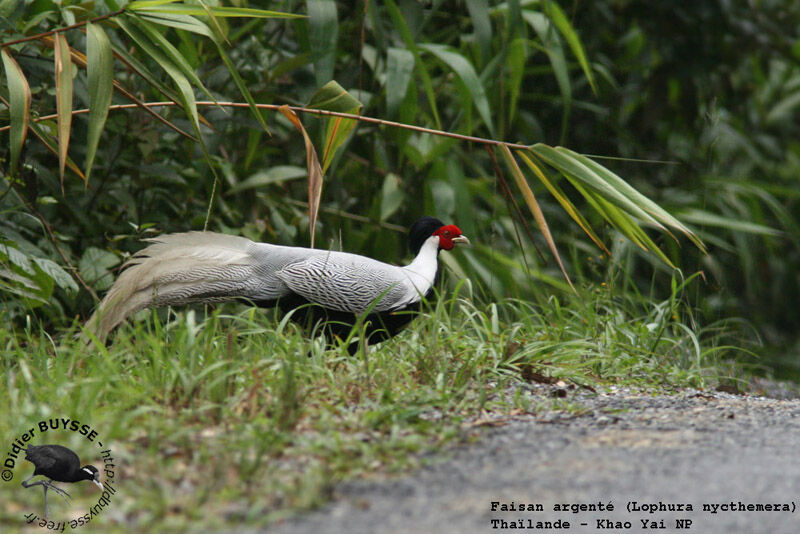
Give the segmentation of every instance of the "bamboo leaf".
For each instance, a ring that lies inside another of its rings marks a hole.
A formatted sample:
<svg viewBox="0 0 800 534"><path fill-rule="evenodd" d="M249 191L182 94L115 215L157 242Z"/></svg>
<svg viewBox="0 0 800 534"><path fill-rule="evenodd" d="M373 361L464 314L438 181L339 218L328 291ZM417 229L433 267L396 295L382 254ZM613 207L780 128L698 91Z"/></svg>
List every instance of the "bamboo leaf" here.
<svg viewBox="0 0 800 534"><path fill-rule="evenodd" d="M425 92L434 117L434 121L437 129L441 129L441 121L438 113L433 86L430 76L422 60L415 40L401 12L393 0L386 0L385 5L395 26L408 50L413 54L415 61L415 68L422 81L423 87Z"/></svg>
<svg viewBox="0 0 800 534"><path fill-rule="evenodd" d="M230 7L218 7L208 6L207 9L202 6L181 4L176 5L172 2L161 2L137 1L129 4L126 9L132 11L139 13L147 13L170 14L197 16L206 16L210 13L216 17L232 17L282 19L305 18L305 15L275 11L250 8Z"/></svg>
<svg viewBox="0 0 800 534"><path fill-rule="evenodd" d="M175 14L161 13L139 12L139 16L144 20L157 24L187 31L193 33L205 36L216 41L216 37L207 25L192 16Z"/></svg>
<svg viewBox="0 0 800 534"><path fill-rule="evenodd" d="M31 97L30 87L19 65L10 54L7 49L2 48L2 56L10 100L9 104L10 122L10 173L16 173L21 151L25 141L29 124Z"/></svg>
<svg viewBox="0 0 800 534"><path fill-rule="evenodd" d="M619 231L641 249L652 253L659 257L663 262L672 268L677 268L639 225L628 215L622 210L598 194L593 191L585 189L578 184L572 183L575 187L587 200L592 207L613 227Z"/></svg>
<svg viewBox="0 0 800 534"><path fill-rule="evenodd" d="M163 93L171 100L178 103L182 107L176 94L158 81L141 63L125 51L112 45L112 52L114 56L127 66L131 70L139 75ZM137 104L143 111L183 136L196 141L195 137L181 129L157 113L128 91L116 80L112 80L114 90L129 100ZM87 69L87 57L81 52L71 48L70 52L72 62L80 68ZM52 37L45 35L40 38L39 42L53 49L55 48L55 41ZM200 121L207 125L206 120L200 115Z"/></svg>
<svg viewBox="0 0 800 534"><path fill-rule="evenodd" d="M161 122L174 131L196 142L198 139L182 129L159 114L153 109L134 95L125 89L115 79L114 84L114 88L116 91L135 104L146 113L150 115L155 119ZM179 108L184 109L181 99L176 95L175 99L172 101L178 104ZM206 123L204 118L200 116L201 122Z"/></svg>
<svg viewBox="0 0 800 534"><path fill-rule="evenodd" d="M122 48L112 44L112 46L115 58L122 62L127 67L155 88L170 100L178 104L181 109L185 110L182 98L174 91L161 82L146 66ZM134 95L125 89L120 83L115 80L114 83L115 90L121 94L126 98L137 104L141 109L176 132L194 141L198 141L197 137L193 136L180 128L147 106L139 99ZM202 115L198 117L203 124L210 125ZM120 16L118 20L123 19Z"/></svg>
<svg viewBox="0 0 800 534"><path fill-rule="evenodd" d="M610 252L591 227L588 222L573 203L569 199L566 195L547 175L544 169L535 163L530 155L522 151L517 151L517 153L545 186L569 215L584 231L601 250L610 256Z"/></svg>
<svg viewBox="0 0 800 534"><path fill-rule="evenodd" d="M141 10L159 6L163 6L164 4L168 4L175 3L182 0L139 0L130 3L127 5L127 9L132 10Z"/></svg>
<svg viewBox="0 0 800 534"><path fill-rule="evenodd" d="M741 232L767 236L784 236L785 232L768 226L748 221L726 217L707 211L696 209L688 209L680 212L680 217L697 225L710 226L725 229L736 232Z"/></svg>
<svg viewBox="0 0 800 534"><path fill-rule="evenodd" d="M308 133L295 113L286 105L282 105L279 110L296 128L303 135L307 156L308 180L308 192L309 214L310 238L311 249L314 247L315 228L320 204L324 175L318 159L316 151Z"/></svg>
<svg viewBox="0 0 800 534"><path fill-rule="evenodd" d="M58 157L59 151L57 144L44 129L44 126L52 126L52 122L43 121L39 123L33 121L28 125L31 131L46 147L54 156ZM66 167L71 170L85 182L88 180L80 169L68 155L66 158Z"/></svg>
<svg viewBox="0 0 800 534"><path fill-rule="evenodd" d="M556 2L545 2L544 5L548 15L561 34L563 35L580 65L594 93L597 94L597 87L590 67L581 43L580 39L564 13Z"/></svg>
<svg viewBox="0 0 800 534"><path fill-rule="evenodd" d="M307 107L317 109L354 114L359 114L362 107L361 102L345 90L335 81L331 81L313 95ZM329 167L337 151L347 138L357 123L357 120L338 117L330 117L327 123L325 142L325 148L323 152L322 167L323 174Z"/></svg>
<svg viewBox="0 0 800 534"><path fill-rule="evenodd" d="M168 56L161 52L160 48L149 39L148 33L159 33L147 27L146 23L141 23L142 31L123 16L115 19L122 29L155 61L161 66L173 80L178 88L181 102L192 124L198 142L205 158L214 176L214 187L209 202L204 228L205 231L209 221L219 179L216 168L201 133L199 117L195 97L190 83L180 67L176 66Z"/></svg>
<svg viewBox="0 0 800 534"><path fill-rule="evenodd" d="M433 44L420 44L420 48L424 49L432 53L451 68L456 74L470 93L473 102L487 127L492 135L494 135L494 126L486 94L483 86L472 64L463 56L459 53L443 45Z"/></svg>
<svg viewBox="0 0 800 534"><path fill-rule="evenodd" d="M177 94L166 85L160 81L158 77L150 71L151 70L129 53L123 48L112 44L115 57L127 66L128 68L139 76L169 99L175 102L179 102L180 100ZM120 21L124 18L118 17Z"/></svg>
<svg viewBox="0 0 800 534"><path fill-rule="evenodd" d="M72 75L72 64L70 56L70 48L62 32L55 35L55 52L54 57L58 134L58 149L59 169L62 189L71 129L73 84Z"/></svg>
<svg viewBox="0 0 800 534"><path fill-rule="evenodd" d="M318 86L322 86L333 79L335 60L335 55L339 26L336 4L333 0L307 0L306 4L308 13L309 37L309 44L313 59L315 79Z"/></svg>
<svg viewBox="0 0 800 534"><path fill-rule="evenodd" d="M575 292L575 289L565 269L541 209L535 198L534 194L526 180L511 151L506 145L501 145L501 151L513 175L518 186L522 192L525 200L544 237L547 244L554 256L564 277Z"/></svg>
<svg viewBox="0 0 800 534"><path fill-rule="evenodd" d="M267 134L271 135L261 111L258 109L256 101L250 92L245 82L233 64L233 62L223 48L221 43L216 43L219 54L225 64L235 83L248 104L251 111L262 127Z"/></svg>
<svg viewBox="0 0 800 534"><path fill-rule="evenodd" d="M525 10L522 15L537 34L544 48L553 69L553 74L559 87L564 106L562 117L562 141L566 134L567 122L572 106L572 90L567 62L565 57L561 40L553 28L550 20L541 13Z"/></svg>
<svg viewBox="0 0 800 534"><path fill-rule="evenodd" d="M362 103L348 92L336 81L330 81L317 91L314 94L307 105L308 108L318 109L336 112L349 113L362 107Z"/></svg>
<svg viewBox="0 0 800 534"><path fill-rule="evenodd" d="M205 1L199 0L199 2L204 11L205 14L212 24L210 26L216 34L216 35L221 41L225 41L229 46L231 42L227 40L226 33L217 17L213 13Z"/></svg>
<svg viewBox="0 0 800 534"><path fill-rule="evenodd" d="M507 61L509 78L508 82L510 98L509 105L509 124L513 123L516 112L523 79L525 71L525 64L527 60L528 53L525 39L521 38L517 38L510 43L508 47L508 57Z"/></svg>
<svg viewBox="0 0 800 534"><path fill-rule="evenodd" d="M140 18L159 24L187 31L204 36L213 41L234 82L249 105L252 113L267 133L270 133L265 120L258 108L254 99L247 86L225 50L222 40L204 23L188 15L160 14L151 14L143 13Z"/></svg>
<svg viewBox="0 0 800 534"><path fill-rule="evenodd" d="M87 142L85 171L87 180L89 179L96 152L108 113L112 98L113 90L113 54L110 41L105 33L99 25L88 23L87 28L87 70L89 105L90 109Z"/></svg>
<svg viewBox="0 0 800 534"><path fill-rule="evenodd" d="M492 33L492 29L487 0L466 0L466 5L472 21L476 39L478 43L483 61L489 57L491 49Z"/></svg>
<svg viewBox="0 0 800 534"><path fill-rule="evenodd" d="M124 17L117 17L116 21L120 26L140 47L146 53L172 78L179 90L181 101L187 114L192 122L199 138L199 121L196 100L189 81L179 68L163 53L159 47L152 42L146 34Z"/></svg>
<svg viewBox="0 0 800 534"><path fill-rule="evenodd" d="M555 149L542 143L538 143L529 148L535 155L562 173L572 182L577 181L585 185L616 205L642 220L655 226L662 231L666 231L665 227L649 213L635 203L579 160L570 154Z"/></svg>
<svg viewBox="0 0 800 534"><path fill-rule="evenodd" d="M389 47L387 52L386 80L385 84L387 107L387 112L389 116L395 116L400 106L406 95L414 68L414 57L412 53L406 49L393 47Z"/></svg>
<svg viewBox="0 0 800 534"><path fill-rule="evenodd" d="M705 247L700 239L688 228L676 218L644 195L631 186L620 177L608 169L587 157L560 146L557 151L569 155L585 165L617 190L661 222L678 230L688 237L701 251L705 252Z"/></svg>
<svg viewBox="0 0 800 534"><path fill-rule="evenodd" d="M380 208L380 220L385 221L395 213L402 205L405 199L405 195L401 187L401 181L400 177L393 173L388 173L385 178L382 186L382 190Z"/></svg>
<svg viewBox="0 0 800 534"><path fill-rule="evenodd" d="M142 30L156 47L163 52L163 56L169 59L173 65L179 69L185 78L195 86L202 90L212 101L216 102L215 98L198 77L196 73L184 56L159 32L155 30L152 26L140 17L134 15L133 19L137 24L138 28Z"/></svg>
<svg viewBox="0 0 800 534"><path fill-rule="evenodd" d="M286 165L272 167L265 171L259 171L227 190L227 194L234 194L246 190L262 187L269 184L279 183L307 176L307 169L296 166Z"/></svg>

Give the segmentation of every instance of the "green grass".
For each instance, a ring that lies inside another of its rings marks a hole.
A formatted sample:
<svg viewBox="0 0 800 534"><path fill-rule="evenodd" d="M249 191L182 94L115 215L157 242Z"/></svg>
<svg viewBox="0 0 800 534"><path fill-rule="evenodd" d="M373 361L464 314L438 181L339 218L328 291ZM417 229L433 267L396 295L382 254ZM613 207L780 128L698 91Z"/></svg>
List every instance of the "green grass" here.
<svg viewBox="0 0 800 534"><path fill-rule="evenodd" d="M564 301L554 297L538 305L513 300L481 306L470 299L464 287L459 296L438 302L396 339L351 358L344 348L327 350L322 339L306 339L293 323L270 312L235 306L207 314L184 310L166 324L155 313L119 329L108 349L86 349L75 340L75 330L54 338L34 326L22 331L0 330L0 383L8 393L0 397L0 412L11 415L0 420L3 456L14 438L40 420L63 415L90 424L114 453L118 493L98 520L105 530L157 530L212 529L237 524L262 525L286 515L325 503L333 484L345 479L406 471L420 464L421 454L468 437L465 423L482 414L570 408L569 399L532 399L521 393L527 381L550 377L596 389L619 383L653 391L687 386L712 387L730 376L720 377L718 363L733 351L720 340L729 332L724 325L699 329L677 293L662 303L614 295L609 288L598 285ZM24 512L42 512L41 490L23 490L18 483L33 471L30 463L19 461L11 483L0 482L1 523L20 524ZM75 432L49 431L33 443L58 442L74 447L87 463L98 463L95 446ZM89 484L69 486L76 512L95 502L99 492ZM51 511L66 515L67 505L51 495Z"/></svg>

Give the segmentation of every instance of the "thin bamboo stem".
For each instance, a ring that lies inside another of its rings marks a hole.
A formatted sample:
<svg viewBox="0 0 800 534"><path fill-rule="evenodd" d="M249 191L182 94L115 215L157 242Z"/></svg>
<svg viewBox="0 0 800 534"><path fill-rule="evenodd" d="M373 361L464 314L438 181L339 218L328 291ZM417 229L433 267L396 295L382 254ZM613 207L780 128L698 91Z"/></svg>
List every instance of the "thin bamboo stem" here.
<svg viewBox="0 0 800 534"><path fill-rule="evenodd" d="M45 32L19 39L11 41L0 43L0 48L4 48L12 45L35 40L38 40L44 37L64 32L84 26L89 23L94 23L99 21L117 16L125 12L125 8L117 11L103 15L67 26L55 29L51 31Z"/></svg>
<svg viewBox="0 0 800 534"><path fill-rule="evenodd" d="M346 118L379 125L403 129L487 145L504 146L514 149L529 149L528 145L518 144L449 132L366 116L295 106L289 106L293 111L319 115ZM240 108L247 108L250 104L242 102L225 102L197 101L197 106L216 106ZM171 101L143 103L147 107L174 107L178 104ZM119 104L110 106L108 110L117 110L137 108L142 107L138 104ZM256 104L256 108L277 111L280 106L273 104ZM35 121L51 120L57 118L56 114L37 117ZM73 115L89 113L89 109L72 110ZM7 130L10 126L0 127L0 132Z"/></svg>

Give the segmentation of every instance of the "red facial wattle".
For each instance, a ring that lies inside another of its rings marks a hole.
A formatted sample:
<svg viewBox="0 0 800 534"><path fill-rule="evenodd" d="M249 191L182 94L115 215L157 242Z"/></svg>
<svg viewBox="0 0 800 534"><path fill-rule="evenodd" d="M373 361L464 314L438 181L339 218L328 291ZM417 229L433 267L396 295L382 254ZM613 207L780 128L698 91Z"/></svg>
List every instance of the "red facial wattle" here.
<svg viewBox="0 0 800 534"><path fill-rule="evenodd" d="M439 245L440 248L446 250L452 250L456 244L452 240L463 235L461 231L456 225L446 225L436 230L432 235L438 236L440 238Z"/></svg>

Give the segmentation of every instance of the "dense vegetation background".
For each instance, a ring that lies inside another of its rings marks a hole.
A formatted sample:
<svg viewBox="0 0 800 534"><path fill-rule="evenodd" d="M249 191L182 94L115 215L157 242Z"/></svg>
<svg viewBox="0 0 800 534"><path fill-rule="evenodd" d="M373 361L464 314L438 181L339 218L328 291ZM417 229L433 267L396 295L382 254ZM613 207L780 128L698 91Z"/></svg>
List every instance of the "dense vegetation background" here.
<svg viewBox="0 0 800 534"><path fill-rule="evenodd" d="M686 278L702 270L689 286L687 303L702 324L735 317L746 320L745 338L763 337L769 347L760 363L781 373L796 374L799 223L795 183L800 169L797 110L800 103L800 45L796 34L800 11L795 2L700 2L677 6L667 2L613 1L557 3L546 1L345 2L274 2L266 8L309 16L301 19L193 16L208 23L256 102L303 105L332 78L363 104L362 115L529 145L542 142L604 157L601 162L697 230L710 249L706 256L685 239L650 233ZM207 228L277 243L308 244L307 188L304 145L296 129L279 113L263 111L271 136L247 109L198 108L212 128L201 126L207 150L139 109L110 111L88 184L68 169L62 181L55 152L29 134L17 174L10 171L9 133L1 133L0 237L9 246L1 257L2 320L19 327L36 323L53 332L92 311L95 297L110 285L115 267L151 233ZM477 245L469 253L446 260L458 275L469 277L489 301L513 295L540 302L567 289L555 263L516 189L517 213L496 174L492 158L481 145L360 122L327 168L317 241L397 263L406 253L401 228L425 212L459 224ZM610 248L610 257L603 254L540 183L531 181L569 272L583 286L606 284L620 295L640 292L658 299L668 296L676 275L662 262L609 229L579 194L567 193ZM0 31L7 42L112 12L125 2L0 2ZM196 98L246 101L213 41L168 24L158 26L209 91L195 87ZM142 64L136 71L115 58L114 79L143 101L167 100L157 84L176 90L162 63L111 18L100 22L116 48ZM56 114L53 50L41 39L8 47L31 86L33 115ZM75 115L68 155L82 169L87 150L88 115ZM74 109L87 108L90 96L84 71L74 72ZM326 121L306 114L303 120L321 154ZM189 134L192 122L181 109L158 109L158 113ZM74 50L86 52L84 31L79 28L63 34ZM55 147L56 122L39 123ZM224 5L265 8L242 0ZM0 125L9 120L8 110L0 110ZM116 92L113 103L130 101ZM11 98L5 81L0 96Z"/></svg>
<svg viewBox="0 0 800 534"><path fill-rule="evenodd" d="M224 530L246 523L259 526L329 500L337 481L409 469L478 426L521 413L582 412L570 392L737 388L745 381L734 357L763 372L800 380L798 290L800 131L800 3L787 1L731 2L488 0L246 1L0 0L0 384L9 393L0 397L0 433L9 444L27 424L59 416L88 421L113 448L121 490L100 520L110 532ZM88 350L75 336L127 256L142 247L140 239L166 232L207 229L283 244L309 245L309 182L305 139L286 114L198 103L213 100L311 106L532 147L513 150L521 171L516 172L501 147L370 122L341 123L306 112L298 113L326 169L315 246L335 247L398 263L407 258L404 229L418 216L429 213L460 226L475 246L445 254L447 291L398 337L354 358L310 338L278 314L239 304L147 314L121 327L109 345ZM647 202L618 181L603 195L590 188L613 176L596 166L594 175L574 165L586 153L695 229L707 246L707 255L674 224L671 237L635 209ZM30 465L19 461L13 478L0 485L0 523L22 526L24 513L41 507L40 495L18 487ZM98 454L78 433L52 431L38 439L67 444L88 459ZM50 501L59 514L76 513L98 500L92 490L80 487L71 506ZM535 214L538 205L576 290L569 289ZM151 109L103 109L134 102L178 103Z"/></svg>

